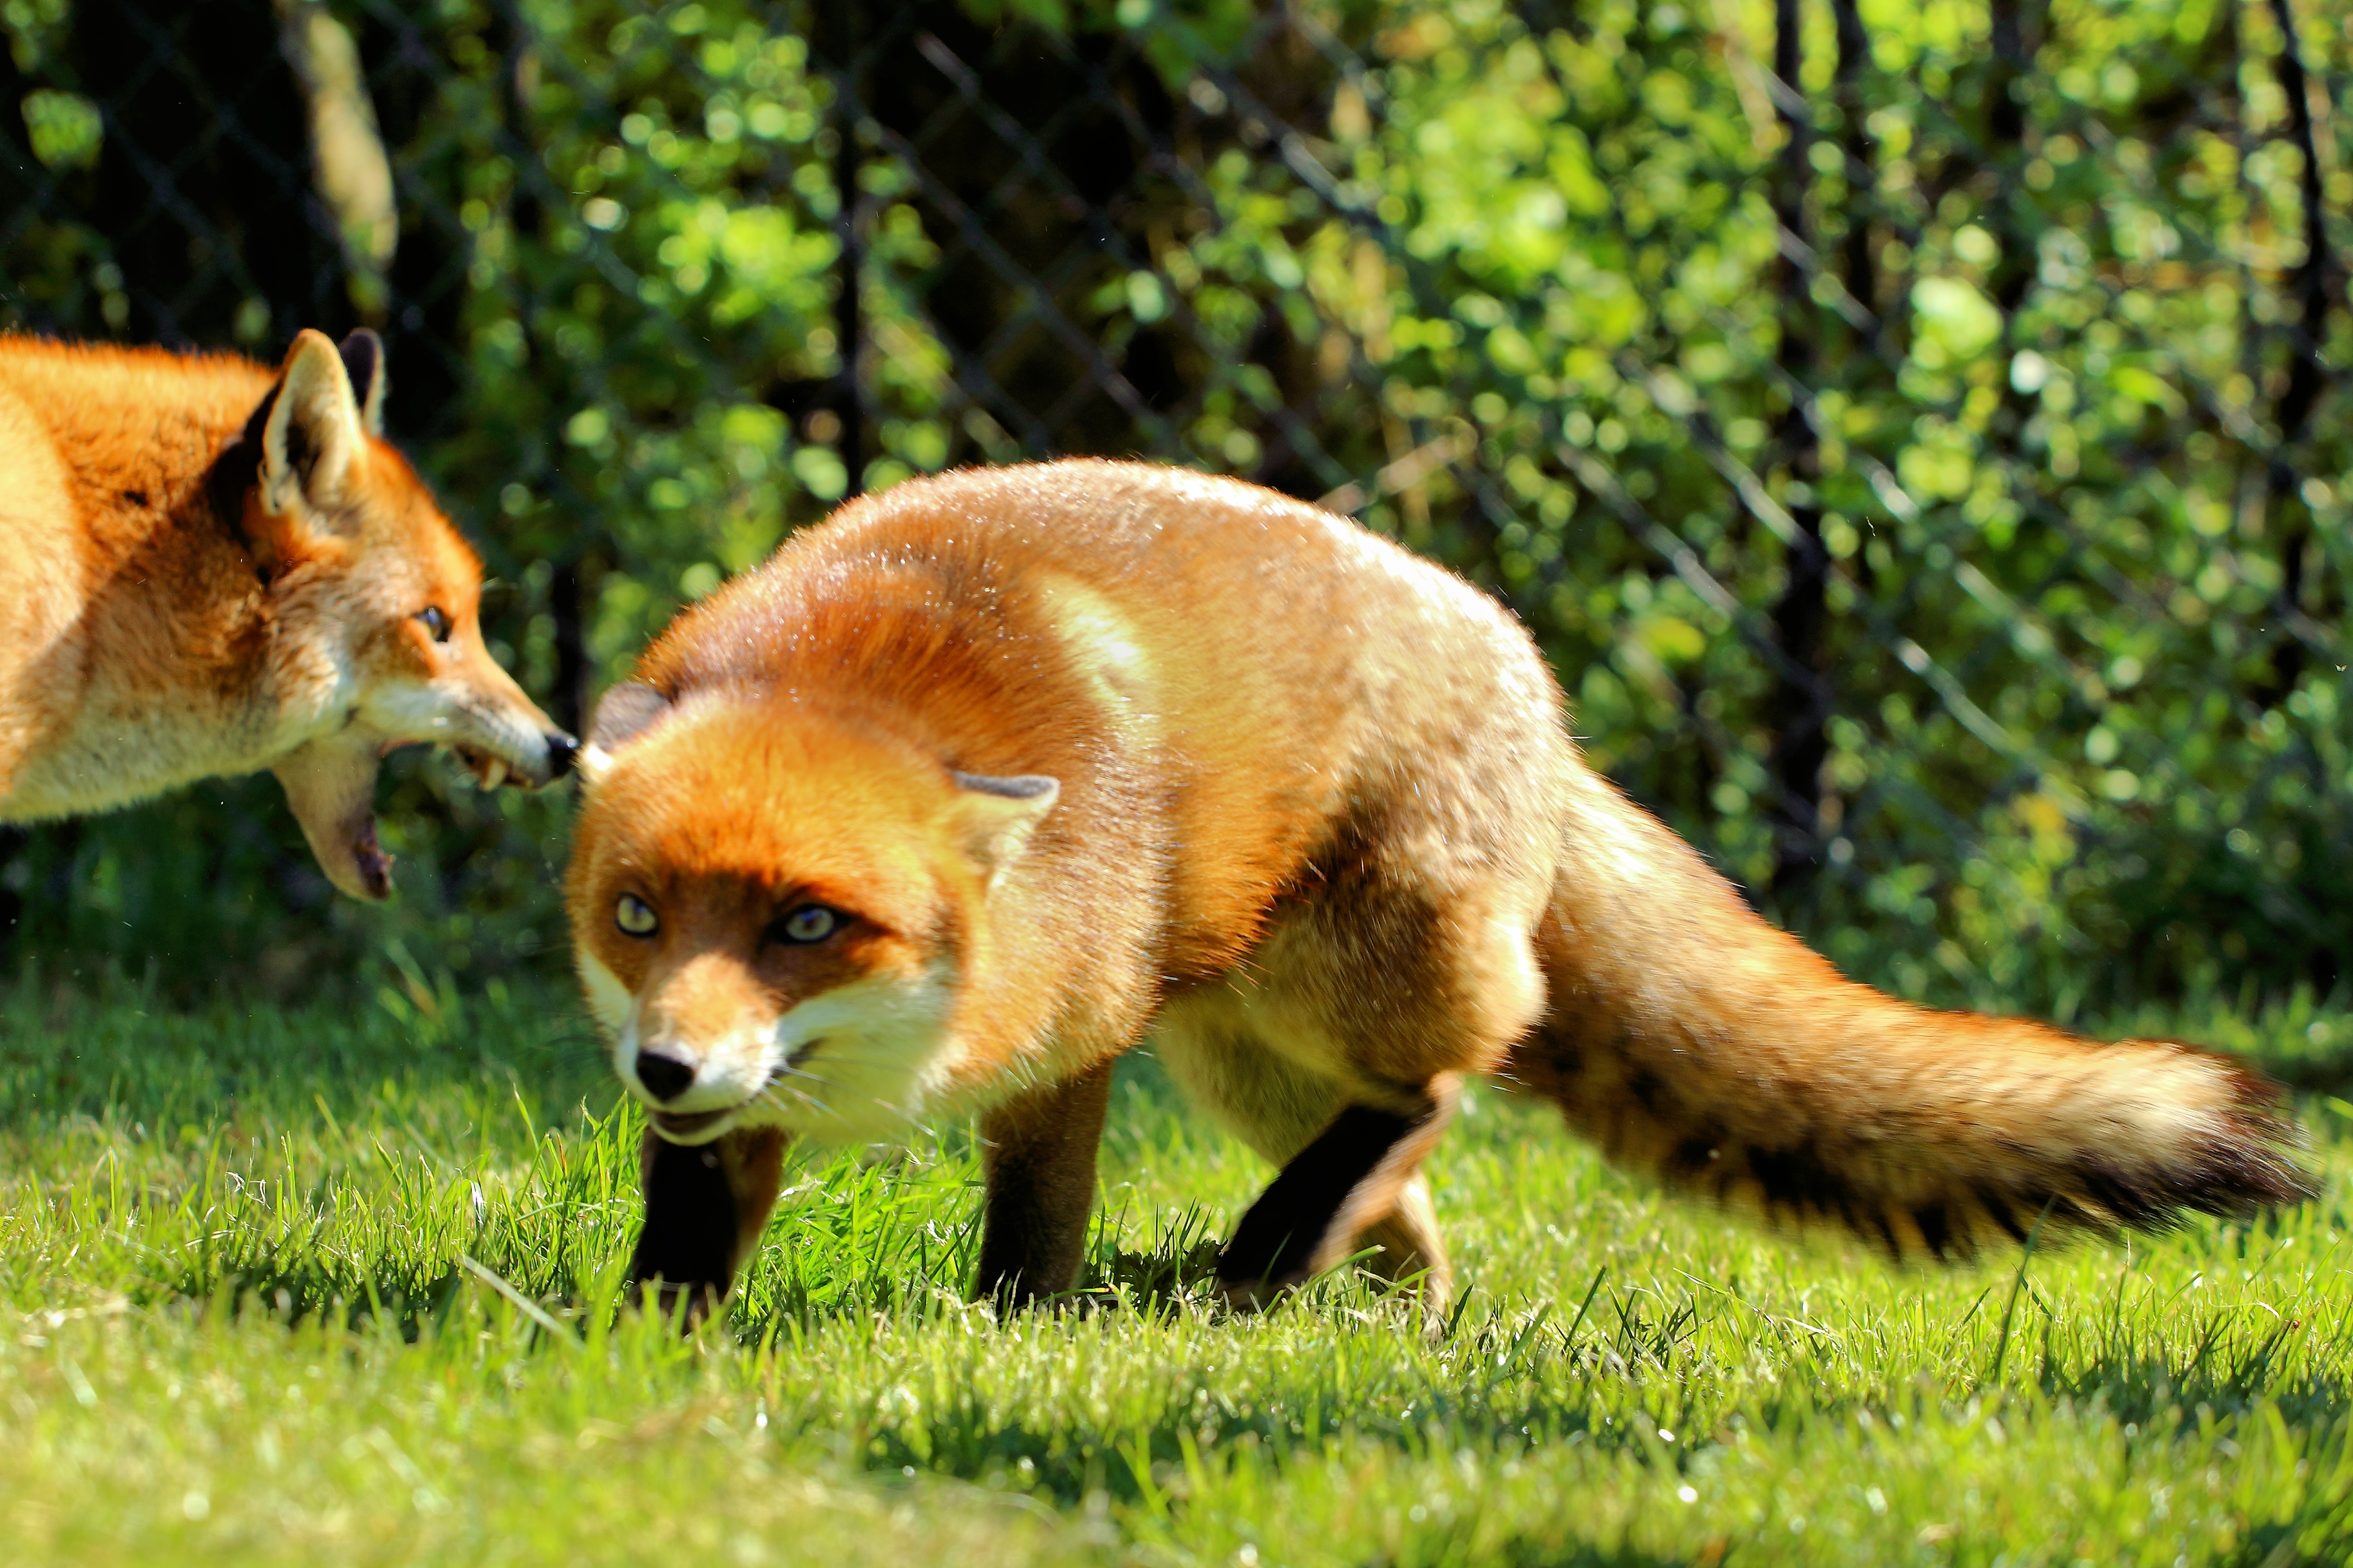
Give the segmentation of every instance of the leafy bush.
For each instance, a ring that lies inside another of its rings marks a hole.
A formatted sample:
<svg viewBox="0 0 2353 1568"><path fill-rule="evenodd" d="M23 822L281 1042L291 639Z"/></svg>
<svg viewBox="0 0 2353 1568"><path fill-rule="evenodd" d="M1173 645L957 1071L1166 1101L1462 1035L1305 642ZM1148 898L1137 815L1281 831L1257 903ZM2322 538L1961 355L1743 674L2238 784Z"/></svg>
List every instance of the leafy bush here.
<svg viewBox="0 0 2353 1568"><path fill-rule="evenodd" d="M2345 422L2334 369L2353 348L2326 232L2352 183L2298 110L2343 85L2347 37L2277 7L1831 4L1789 48L1769 6L1346 0L1264 10L1219 0L804 8L750 2L362 3L331 7L357 37L399 182L402 244L390 278L395 420L512 589L496 626L526 681L569 714L670 616L844 494L946 465L1057 449L1146 453L1325 498L1503 595L1554 658L1593 758L1852 972L1916 995L2074 1010L2217 985L2331 989L2352 939L2353 769L2345 721ZM392 914L323 906L266 786L237 786L36 837L0 875L43 910L30 945L110 946L200 983L232 959L312 976L393 936L460 972L512 964L554 942L559 803L455 795L430 764L392 785L407 907ZM52 4L7 10L36 176L0 241L21 288L0 309L42 329L269 344L327 302L219 288L174 315L132 215L106 205L121 116L88 146L86 26L128 8L195 48L206 8ZM176 174L201 209L201 157Z"/></svg>

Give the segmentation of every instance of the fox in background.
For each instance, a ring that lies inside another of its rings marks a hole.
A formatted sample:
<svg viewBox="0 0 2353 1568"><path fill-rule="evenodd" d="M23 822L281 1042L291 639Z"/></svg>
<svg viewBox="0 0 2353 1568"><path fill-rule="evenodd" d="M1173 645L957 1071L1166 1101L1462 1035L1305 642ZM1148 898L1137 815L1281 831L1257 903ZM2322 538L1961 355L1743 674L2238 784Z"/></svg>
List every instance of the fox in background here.
<svg viewBox="0 0 2353 1568"><path fill-rule="evenodd" d="M2273 1089L2233 1062L2167 1040L2095 1044L2029 1021L1922 1010L1856 984L1756 914L1696 853L1580 760L1556 680L1525 632L1489 596L1345 520L1246 484L1141 465L1078 461L933 477L853 502L680 618L597 710L568 889L576 965L623 1081L650 1108L637 1281L700 1314L724 1294L775 1204L786 1141L897 1138L920 1119L978 1112L986 1186L976 1292L1017 1303L1069 1290L1082 1264L1113 1058L1147 1037L1175 1080L1280 1170L1226 1243L1218 1275L1227 1300L1248 1307L1370 1246L1375 1268L1448 1300L1448 1259L1421 1166L1474 1072L1548 1100L1617 1162L1776 1222L1843 1225L1896 1256L1952 1257L2033 1227L2164 1226L2186 1208L2232 1215L2307 1194Z"/></svg>
<svg viewBox="0 0 2353 1568"><path fill-rule="evenodd" d="M547 783L566 771L577 749L491 658L477 621L481 565L405 458L381 437L385 357L377 336L363 329L337 346L314 330L299 334L278 374L240 357L0 337L0 824L108 810L209 776L275 772L322 870L339 889L372 901L389 895L391 858L378 845L372 797L381 756L412 742L450 746L485 785Z"/></svg>

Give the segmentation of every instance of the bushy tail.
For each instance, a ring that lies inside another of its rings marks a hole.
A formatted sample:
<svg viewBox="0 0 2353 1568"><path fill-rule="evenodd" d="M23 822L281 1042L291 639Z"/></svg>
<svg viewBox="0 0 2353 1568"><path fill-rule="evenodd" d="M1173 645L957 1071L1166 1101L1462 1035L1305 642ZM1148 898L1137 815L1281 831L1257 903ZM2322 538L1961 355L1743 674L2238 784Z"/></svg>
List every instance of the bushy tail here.
<svg viewBox="0 0 2353 1568"><path fill-rule="evenodd" d="M1546 1019L1516 1050L1504 1075L1559 1104L1570 1124L1619 1163L1781 1224L1838 1223L1898 1256L1960 1257L2004 1236L2021 1241L2047 1209L2047 1228L2164 1228L2189 1209L2232 1216L2309 1196L2310 1181L2290 1153L2300 1138L2268 1082L2234 1062L2168 1040L2094 1044L2035 1022L1922 1010L1842 979L1826 962L1762 921L1678 838L1599 779L1586 774L1540 948L1551 992Z"/></svg>

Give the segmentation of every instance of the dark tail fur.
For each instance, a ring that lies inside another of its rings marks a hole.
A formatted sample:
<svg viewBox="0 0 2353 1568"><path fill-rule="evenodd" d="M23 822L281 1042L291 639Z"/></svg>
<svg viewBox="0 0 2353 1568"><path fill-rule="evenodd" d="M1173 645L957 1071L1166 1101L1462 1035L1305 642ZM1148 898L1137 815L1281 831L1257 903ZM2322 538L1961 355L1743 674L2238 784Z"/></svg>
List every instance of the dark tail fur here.
<svg viewBox="0 0 2353 1568"><path fill-rule="evenodd" d="M2310 1180L2290 1153L2300 1137L2268 1081L2233 1062L2173 1041L2092 1043L2031 1021L1924 1011L1842 979L1827 963L1756 916L1682 841L1599 779L1586 775L1540 947L1551 994L1546 1021L1519 1047L1502 1075L1558 1103L1570 1124L1622 1164L1782 1224L1837 1223L1898 1256L1960 1257L2003 1237L2021 1241L2046 1210L2051 1229L2163 1228L2189 1209L2232 1216L2310 1196Z"/></svg>

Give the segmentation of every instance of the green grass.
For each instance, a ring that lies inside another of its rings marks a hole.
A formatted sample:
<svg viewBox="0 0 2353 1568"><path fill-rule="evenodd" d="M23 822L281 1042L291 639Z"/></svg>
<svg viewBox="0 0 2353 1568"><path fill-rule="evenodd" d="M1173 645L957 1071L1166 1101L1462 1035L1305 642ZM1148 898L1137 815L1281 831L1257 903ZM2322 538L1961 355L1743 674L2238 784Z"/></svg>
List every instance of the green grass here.
<svg viewBox="0 0 2353 1568"><path fill-rule="evenodd" d="M1201 1262L1266 1173L1176 1101L1148 1060L1124 1070L1107 1141L1093 1268L1111 1305L1000 1323L962 1302L978 1190L969 1135L952 1128L904 1157L821 1156L799 1164L731 1319L690 1341L611 1308L633 1230L635 1131L569 995L531 988L460 997L412 980L338 1007L165 1012L134 985L58 993L29 977L0 995L0 1535L12 1563L2296 1563L2353 1555L2353 1443L2344 1174L2353 1164L2353 1106L2304 1100L2327 1195L2253 1228L2211 1226L1949 1272L1894 1271L1840 1241L1774 1238L1619 1178L1537 1110L1482 1090L1434 1167L1467 1293L1446 1336L1425 1341L1405 1305L1341 1276L1253 1321L1212 1310L1197 1293ZM2320 1082L2348 1021L2306 1007L2174 1021Z"/></svg>

